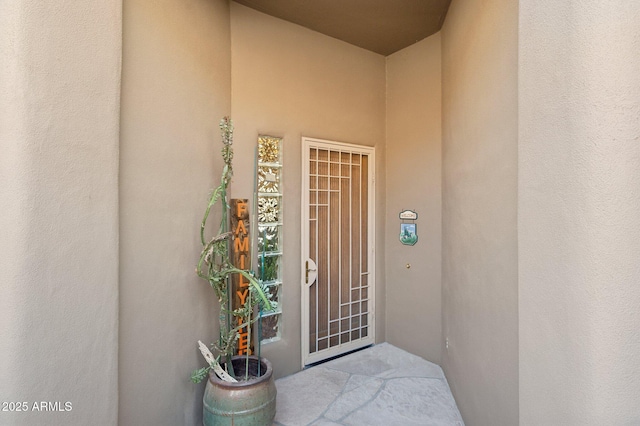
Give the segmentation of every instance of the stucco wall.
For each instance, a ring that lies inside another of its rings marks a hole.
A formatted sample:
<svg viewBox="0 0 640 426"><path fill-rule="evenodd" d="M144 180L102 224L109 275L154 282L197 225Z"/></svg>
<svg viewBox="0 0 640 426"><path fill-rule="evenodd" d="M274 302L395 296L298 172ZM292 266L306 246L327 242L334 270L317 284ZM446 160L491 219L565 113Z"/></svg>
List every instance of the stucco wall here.
<svg viewBox="0 0 640 426"><path fill-rule="evenodd" d="M217 302L208 284L197 277L194 271L200 251L199 228L210 190L218 184L221 170L219 120L230 113L230 56L229 5L225 0L166 0L156 1L132 0L124 2L124 36L123 57L120 186L120 293L120 404L119 423L123 425L161 424L182 425L199 424L201 418L203 385L195 385L189 382L190 371L205 364L197 348L197 340L212 341L217 337Z"/></svg>
<svg viewBox="0 0 640 426"><path fill-rule="evenodd" d="M443 332L450 345L443 352L443 366L464 419L470 425L513 425L518 423L518 373L517 166L518 109L517 86L517 43L518 11L516 2L504 0L453 0L442 31L443 67L443 254Z"/></svg>
<svg viewBox="0 0 640 426"><path fill-rule="evenodd" d="M567 0L521 1L519 53L519 222L520 374L520 424L607 425L640 424L640 337L640 262L640 59L640 3L627 1L575 3Z"/></svg>
<svg viewBox="0 0 640 426"><path fill-rule="evenodd" d="M386 138L387 142L386 161L386 221L386 333L387 341L433 362L440 363L442 346L441 321L441 259L442 227L441 160L441 37L438 33L386 58ZM406 209L418 211L417 228L419 239L415 246L404 246L399 242L400 225L399 212ZM411 326L418 323L419 327Z"/></svg>
<svg viewBox="0 0 640 426"><path fill-rule="evenodd" d="M258 133L284 137L284 242L283 335L281 341L263 346L263 351L273 364L276 377L290 374L301 369L300 326L300 292L301 262L300 255L301 137L306 136L372 146L376 146L378 206L377 241L377 291L376 324L378 341L384 341L384 241L383 228L384 170L383 166L385 129L385 61L384 57L236 4L231 3L232 60L232 116L236 125L235 141L236 147L235 170L253 170L253 159ZM253 191L253 172L235 175L232 189L233 197L251 199Z"/></svg>
<svg viewBox="0 0 640 426"><path fill-rule="evenodd" d="M93 424L98 417L103 424L115 424L117 419L118 279L118 154L121 35L121 1L47 2L26 0L0 2L0 167L0 289L0 393L2 402L27 402L27 413L0 412L0 425L50 425ZM64 412L34 411L33 403L57 403L52 408L72 409Z"/></svg>

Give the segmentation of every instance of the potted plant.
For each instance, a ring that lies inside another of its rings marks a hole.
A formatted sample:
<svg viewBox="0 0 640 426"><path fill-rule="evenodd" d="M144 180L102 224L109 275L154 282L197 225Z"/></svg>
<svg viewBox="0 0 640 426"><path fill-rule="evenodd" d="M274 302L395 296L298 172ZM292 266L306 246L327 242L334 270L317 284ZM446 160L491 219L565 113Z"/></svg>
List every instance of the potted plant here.
<svg viewBox="0 0 640 426"><path fill-rule="evenodd" d="M271 306L264 290L251 272L235 267L230 260L230 252L233 234L229 230L229 207L228 190L232 175L233 144L233 125L229 117L224 117L220 123L223 144L222 153L224 164L220 184L212 192L201 224L200 237L203 247L196 269L197 275L206 280L214 290L220 305L220 333L218 341L208 347L199 341L200 349L209 366L194 371L190 379L196 384L208 377L204 396L203 421L204 425L271 425L275 414L276 387L273 380L271 364L265 359L250 355L247 349L246 355L234 356L241 330L246 330L251 342L251 329L256 320L254 312L257 306L269 310ZM241 307L233 309L232 300L231 277L235 274L241 274L248 283L249 296ZM209 239L205 238L205 231L210 212L217 203L221 205L222 215L217 235ZM260 346L259 338L255 345Z"/></svg>

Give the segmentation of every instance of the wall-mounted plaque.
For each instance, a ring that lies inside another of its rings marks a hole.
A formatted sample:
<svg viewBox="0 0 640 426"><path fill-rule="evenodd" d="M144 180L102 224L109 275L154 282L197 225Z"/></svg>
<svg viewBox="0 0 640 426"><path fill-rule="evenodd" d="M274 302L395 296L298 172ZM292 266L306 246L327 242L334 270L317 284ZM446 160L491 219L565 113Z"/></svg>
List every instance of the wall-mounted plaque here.
<svg viewBox="0 0 640 426"><path fill-rule="evenodd" d="M417 220L418 216L417 212L410 210L405 210L401 212L400 211L399 218L402 220Z"/></svg>
<svg viewBox="0 0 640 426"><path fill-rule="evenodd" d="M416 229L416 223L401 223L401 229L399 238L402 244L407 245L411 245L411 246L415 245L418 240Z"/></svg>
<svg viewBox="0 0 640 426"><path fill-rule="evenodd" d="M417 230L417 226L415 222L418 216L417 212L410 210L405 210L400 212L399 217L402 221L400 230L399 239L402 244L412 246L416 244L418 240ZM412 221L408 223L404 221Z"/></svg>

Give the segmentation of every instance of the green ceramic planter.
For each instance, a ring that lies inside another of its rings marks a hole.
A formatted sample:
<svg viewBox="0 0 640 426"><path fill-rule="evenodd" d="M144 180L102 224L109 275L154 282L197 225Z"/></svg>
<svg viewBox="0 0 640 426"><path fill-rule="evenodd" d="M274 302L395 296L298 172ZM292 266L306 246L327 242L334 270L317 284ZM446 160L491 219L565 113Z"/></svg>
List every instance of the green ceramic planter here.
<svg viewBox="0 0 640 426"><path fill-rule="evenodd" d="M225 382L220 379L211 371L207 382L203 399L204 406L203 411L203 425L208 426L271 426L275 417L276 405L276 389L272 374L272 366L268 360L261 358L261 376L247 381L240 381L236 383ZM232 359L234 370L239 374L245 372L246 356L237 356ZM254 356L249 356L249 373L257 376L258 368L258 358Z"/></svg>

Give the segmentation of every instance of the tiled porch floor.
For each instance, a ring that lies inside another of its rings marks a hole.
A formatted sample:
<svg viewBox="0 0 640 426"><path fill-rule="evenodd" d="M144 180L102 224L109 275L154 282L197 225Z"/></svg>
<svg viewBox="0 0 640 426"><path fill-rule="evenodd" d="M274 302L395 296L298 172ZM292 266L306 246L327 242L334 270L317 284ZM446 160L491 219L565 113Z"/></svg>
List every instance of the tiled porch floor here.
<svg viewBox="0 0 640 426"><path fill-rule="evenodd" d="M307 369L276 381L277 391L277 411L274 425L280 426L319 425L360 425L409 426L414 425L463 426L463 422L442 370L439 366L386 343L383 343Z"/></svg>

